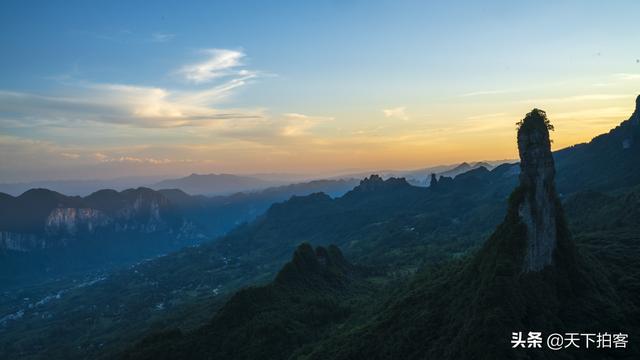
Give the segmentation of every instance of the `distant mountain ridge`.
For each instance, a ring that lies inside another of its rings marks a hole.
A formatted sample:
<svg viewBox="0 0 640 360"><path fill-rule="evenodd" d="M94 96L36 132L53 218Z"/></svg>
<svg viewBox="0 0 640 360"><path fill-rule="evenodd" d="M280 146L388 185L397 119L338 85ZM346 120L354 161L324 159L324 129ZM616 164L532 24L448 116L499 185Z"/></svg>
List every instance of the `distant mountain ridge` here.
<svg viewBox="0 0 640 360"><path fill-rule="evenodd" d="M181 178L164 180L154 184L151 187L157 190L162 189L179 189L191 195L226 195L239 192L254 191L277 185L282 185L282 183L268 181L253 177L228 174L194 174Z"/></svg>
<svg viewBox="0 0 640 360"><path fill-rule="evenodd" d="M113 189L119 191L140 187L148 187L156 190L171 189L179 189L191 195L224 196L240 192L254 192L270 188L326 180L341 180L360 179L373 174L378 174L384 178L395 177L405 177L409 183L419 186L429 185L426 180L431 173L447 176L454 176L458 174L482 166L490 168L509 161L481 161L473 163L465 163L454 165L441 165L413 170L382 170L329 176L280 173L269 173L250 175L224 174L192 174L181 178L165 179L160 179L156 176L152 177L128 177L100 180L96 179L86 180L49 180L26 182L0 183L0 193L5 193L13 196L17 196L31 189L42 188L73 196L86 196L102 189Z"/></svg>
<svg viewBox="0 0 640 360"><path fill-rule="evenodd" d="M168 189L158 190L166 197L189 218L193 219L205 229L212 236L219 236L246 222L251 221L266 211L272 204L288 200L293 196L304 196L316 193L324 193L331 197L340 196L352 189L360 182L355 179L345 179L343 180L321 180L271 187L261 190L250 192L241 192L230 195L207 197L201 195L197 196L191 196L179 189Z"/></svg>
<svg viewBox="0 0 640 360"><path fill-rule="evenodd" d="M564 170L558 173L557 183L561 193L565 193L569 190L606 190L618 187L632 186L640 182L640 168L637 163L640 156L640 96L638 96L633 113L629 119L624 121L609 132L595 137L588 143L578 144L555 152L554 157L558 168Z"/></svg>
<svg viewBox="0 0 640 360"><path fill-rule="evenodd" d="M140 187L158 181L158 177L144 177L129 177L101 180L94 179L90 180L49 180L26 182L0 183L0 193L6 193L14 196L18 196L28 190L38 188L42 188L73 196L86 196L101 189L114 189L120 191L132 188Z"/></svg>
<svg viewBox="0 0 640 360"><path fill-rule="evenodd" d="M162 232L175 235L175 240L187 243L203 237L194 224L179 215L164 196L150 189L140 188L118 192L114 190L103 190L86 197L70 197L45 189L32 189L17 197L5 196L0 201L0 247L8 250L27 251L42 249L67 247L81 241L94 241L98 238L109 238L118 234L149 234Z"/></svg>
<svg viewBox="0 0 640 360"><path fill-rule="evenodd" d="M258 217L274 203L287 200L291 197L321 192L334 196L339 196L352 189L359 182L353 180L322 180L270 188L261 191L213 197L191 196L180 190L170 189L157 191L146 188L129 189L123 191L101 190L84 197L63 195L46 189L32 189L16 197L0 193L0 270L4 275L0 277L0 285L46 276L51 276L74 269L100 268L123 261L134 261L199 243L224 234L233 228Z"/></svg>
<svg viewBox="0 0 640 360"><path fill-rule="evenodd" d="M464 162L457 166L449 170L435 173L438 178L443 177L455 177L459 175L482 167L488 170L492 170L495 166L483 161L484 162L479 162L470 164L466 162Z"/></svg>
<svg viewBox="0 0 640 360"><path fill-rule="evenodd" d="M448 177L454 177L460 174L480 167L484 167L490 170L501 164L512 162L511 160L498 160L492 161L464 162L459 164L441 165L417 169L411 170L383 170L355 173L339 176L331 177L334 178L364 178L374 173L384 179L391 178L404 178L409 183L416 186L428 186L431 174L435 174L439 177L443 176Z"/></svg>

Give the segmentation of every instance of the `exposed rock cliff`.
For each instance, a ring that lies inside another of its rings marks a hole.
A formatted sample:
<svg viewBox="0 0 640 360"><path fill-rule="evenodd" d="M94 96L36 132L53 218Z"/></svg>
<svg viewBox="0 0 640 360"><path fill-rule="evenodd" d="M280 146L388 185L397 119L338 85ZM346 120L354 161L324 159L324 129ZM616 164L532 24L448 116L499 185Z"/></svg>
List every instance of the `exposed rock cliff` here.
<svg viewBox="0 0 640 360"><path fill-rule="evenodd" d="M162 194L149 189L140 188L118 192L111 190L102 190L84 198L76 197L69 197L46 190L32 190L16 198L8 196L0 205L0 213L3 217L0 226L0 249L23 251L29 251L38 249L67 247L75 243L84 243L98 239L119 239L129 236L144 236L148 234L157 234L166 235L178 242L190 243L204 237L197 225L183 217Z"/></svg>
<svg viewBox="0 0 640 360"><path fill-rule="evenodd" d="M102 212L98 210L90 208L54 208L46 220L45 230L48 235L64 235L71 236L75 235L80 231L85 231L91 233L97 228L104 226L110 223L111 219Z"/></svg>
<svg viewBox="0 0 640 360"><path fill-rule="evenodd" d="M554 181L555 172L554 163L550 147L549 131L550 127L544 111L535 108L532 112L528 113L519 125L518 134L518 145L521 162L520 184L524 195L522 203L519 205L518 212L527 229L527 242L526 253L523 266L523 271L538 271L551 264L553 259L553 254L557 244L556 211L556 196Z"/></svg>
<svg viewBox="0 0 640 360"><path fill-rule="evenodd" d="M39 249L46 248L47 244L46 240L42 237L37 236L33 234L16 233L4 231L0 231L0 249L4 249L24 252L29 251L35 249Z"/></svg>

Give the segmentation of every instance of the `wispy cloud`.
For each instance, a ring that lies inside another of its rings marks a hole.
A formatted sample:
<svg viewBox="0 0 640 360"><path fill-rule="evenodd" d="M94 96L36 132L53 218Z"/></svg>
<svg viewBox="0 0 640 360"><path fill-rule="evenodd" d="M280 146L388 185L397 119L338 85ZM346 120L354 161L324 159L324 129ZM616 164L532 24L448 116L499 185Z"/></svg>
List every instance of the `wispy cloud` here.
<svg viewBox="0 0 640 360"><path fill-rule="evenodd" d="M185 78L195 83L209 83L207 88L178 89L163 87L125 84L97 83L67 79L61 83L64 87L54 94L39 94L24 92L0 91L0 125L13 127L46 126L75 126L79 123L93 122L151 128L199 127L208 126L221 120L261 118L264 112L260 109L222 109L222 103L234 94L236 90L246 85L258 76L257 72L236 68L241 66L240 59L245 56L243 52L221 49L203 50L209 57L205 62L183 66L181 71ZM159 39L166 39L168 34L160 34Z"/></svg>
<svg viewBox="0 0 640 360"><path fill-rule="evenodd" d="M295 136L309 135L309 130L315 126L320 122L334 119L330 117L326 117L312 116L296 113L287 113L283 114L284 120L280 133L284 136L290 137Z"/></svg>
<svg viewBox="0 0 640 360"><path fill-rule="evenodd" d="M553 119L562 120L570 120L571 126L574 127L577 125L582 126L588 126L594 123L603 122L609 125L614 125L629 116L629 108L623 107L605 107L603 108L595 108L571 111L557 112L553 114Z"/></svg>
<svg viewBox="0 0 640 360"><path fill-rule="evenodd" d="M382 111L385 117L390 118L395 118L403 120L408 120L409 118L407 114L406 113L406 107L402 106L399 107L384 109Z"/></svg>
<svg viewBox="0 0 640 360"><path fill-rule="evenodd" d="M475 115L467 117L467 120L484 120L489 119L504 118L509 116L509 114L505 113L491 113L489 114L485 114Z"/></svg>
<svg viewBox="0 0 640 360"><path fill-rule="evenodd" d="M617 73L619 74L614 74L614 76L616 79L628 81L629 80L640 80L640 74L632 73Z"/></svg>
<svg viewBox="0 0 640 360"><path fill-rule="evenodd" d="M250 163L259 154L291 156L293 145L316 143L318 138L314 133L314 129L332 118L298 113L273 114L263 107L235 108L225 106L227 98L259 76L257 72L239 68L244 54L231 50L217 50L206 52L212 57L203 64L183 66L184 74L194 82L208 84L181 88L113 83L98 83L68 78L57 80L60 87L53 93L36 93L0 90L0 130L15 137L0 139L0 149L2 154L12 154L9 159L0 159L0 167L21 169L22 164L31 164L22 170L23 175L35 169L64 173L60 166L98 166L102 169L121 169L128 172L179 166L187 169L193 161L199 164L224 162L233 167L234 162L223 160L242 157ZM32 141L29 137L52 139L48 142Z"/></svg>
<svg viewBox="0 0 640 360"><path fill-rule="evenodd" d="M461 94L460 97L473 97L477 96L494 95L509 93L513 92L513 90L480 90L482 91L478 91Z"/></svg>
<svg viewBox="0 0 640 360"><path fill-rule="evenodd" d="M569 103L573 102L596 101L606 101L611 100L624 99L629 98L629 94L607 94L604 93L600 94L590 94L571 96L567 96L551 98L529 99L523 100L519 102L524 103L543 104L554 103Z"/></svg>
<svg viewBox="0 0 640 360"><path fill-rule="evenodd" d="M206 49L201 51L207 58L203 61L187 65L180 69L179 73L183 75L185 79L196 84L201 83L206 83L225 76L236 75L245 76L249 74L249 70L237 70L237 68L243 65L242 60L246 55L241 51L225 49Z"/></svg>
<svg viewBox="0 0 640 360"><path fill-rule="evenodd" d="M163 42L168 42L174 39L176 36L175 34L163 32L157 32L152 34L151 39L152 42L162 43Z"/></svg>
<svg viewBox="0 0 640 360"><path fill-rule="evenodd" d="M118 125L126 125L139 127L162 128L193 126L204 126L213 121L224 119L242 119L260 117L260 111L247 109L219 109L212 106L216 101L226 96L235 87L210 89L199 92L188 92L174 91L162 88L114 84L89 84L73 89L72 96L51 96L26 93L0 91L0 114L12 114L3 116L8 119L19 120L23 127L32 124L36 126L48 125L73 126L79 122L97 122Z"/></svg>
<svg viewBox="0 0 640 360"><path fill-rule="evenodd" d="M104 156L99 160L102 163L123 163L146 164L158 165L163 164L171 164L176 162L176 160L165 158L154 158L144 157L128 156L110 157L102 154L100 154ZM185 160L179 160L179 162L189 162L191 161Z"/></svg>

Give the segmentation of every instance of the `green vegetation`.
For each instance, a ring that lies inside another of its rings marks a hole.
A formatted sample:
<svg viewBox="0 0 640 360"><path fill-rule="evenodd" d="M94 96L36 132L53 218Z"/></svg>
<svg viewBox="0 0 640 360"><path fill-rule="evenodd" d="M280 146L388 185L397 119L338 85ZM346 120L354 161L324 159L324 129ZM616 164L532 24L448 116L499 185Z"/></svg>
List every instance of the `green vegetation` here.
<svg viewBox="0 0 640 360"><path fill-rule="evenodd" d="M494 227L504 206L505 195L515 180L514 176L505 176L509 166L504 166L493 171L475 171L435 190L413 187L402 181L367 180L360 187L340 198L334 199L322 194L293 198L287 202L275 205L264 215L251 224L242 226L217 241L190 248L110 274L107 278L89 287L71 290L54 301L30 309L29 305L50 294L52 289L46 285L39 290L5 293L3 314L10 314L25 309L24 315L17 321L6 322L0 347L8 355L39 359L46 347L48 358L80 357L82 353L92 357L127 348L147 332L175 328L188 330L208 322L221 302L235 291L245 286L263 284L273 279L298 244L307 242L317 245L335 243L355 262L368 265L374 282L400 281L426 264L443 261L453 256L462 256ZM59 335L51 338L52 331Z"/></svg>
<svg viewBox="0 0 640 360"><path fill-rule="evenodd" d="M546 112L540 109L533 109L532 111L526 114L525 119L532 117L539 117L543 119L543 122L546 127L549 131L553 131L556 129L547 117ZM524 119L519 121L516 124L518 130L522 128L522 127L525 123Z"/></svg>
<svg viewBox="0 0 640 360"><path fill-rule="evenodd" d="M523 252L523 229L516 217L516 206L523 198L521 187L511 194L518 178L514 165L502 165L490 171L480 167L451 179L441 178L434 188L416 188L399 179L384 180L373 176L339 199L316 193L273 205L264 215L213 242L183 250L121 270L92 285L76 288L63 281L2 295L3 314L23 313L18 320L7 320L1 326L0 355L24 359L112 358L120 356L130 359L189 354L195 357L223 359L252 358L294 359L459 358L551 358L548 353L512 352L509 342L511 331L620 331L638 335L640 311L639 188L624 188L622 184L638 185L635 167L624 173L609 159L610 176L606 177L605 163L592 148L607 144L605 153L635 164L638 159L619 152L617 138L622 130L615 130L597 142L556 154L557 171L566 217L557 215L560 264L536 274L522 274L518 271ZM299 248L292 262L285 265L300 243L318 245L336 244L355 268L304 266L312 257L308 247ZM631 342L627 352L563 352L566 358L638 358L638 347ZM70 289L59 298L30 308L33 299L54 293L58 286ZM622 125L625 135L637 131ZM594 191L580 191L593 185Z"/></svg>
<svg viewBox="0 0 640 360"><path fill-rule="evenodd" d="M576 244L554 187L547 130L551 127L542 111L534 110L520 126L519 145L526 176L521 177L521 184L511 194L503 221L479 250L459 260L451 260L422 269L406 284L395 284L393 296L371 301L375 296L346 292L351 300L364 306L342 312L345 300L329 290L322 290L317 296L334 302L331 313L322 324L308 320L316 318L310 314L301 318L293 299L270 296L245 299L244 291L231 298L209 325L195 332L175 336L176 331L168 331L161 342L146 340L124 354L127 359L147 359L161 357L171 348L170 357L182 354L190 358L245 359L263 356L269 359L476 359L549 359L561 357L566 359L637 358L640 352L637 346L626 349L568 349L559 353L546 349L514 349L509 342L513 331L540 331L544 334L577 331L608 331L638 334L640 323L637 316L640 298L637 285L639 246L633 240L619 241L610 231L637 234L638 217L623 215L622 208L634 215L640 206L634 191L619 190L617 194L579 193L567 199L577 238L590 240L587 245ZM258 294L285 282L296 299L316 284L352 285L341 281L331 281L339 271L319 271L311 247L302 245L272 284L253 291ZM533 245L541 249L552 244L553 262L540 270L529 271ZM373 177L345 197L358 198L359 194L384 187L402 187L396 180L386 182ZM459 186L483 177L484 171L471 171L449 183L440 182L429 191L436 193L455 183ZM520 133L532 126L545 126L529 134L534 143L520 143ZM265 327L281 334L261 333L257 338L244 338L240 335ZM543 231L554 230L555 235L529 239L530 231ZM630 286L622 285L617 277L630 275ZM612 223L605 220L609 214L621 216ZM241 332L211 330L233 328L240 325ZM225 320L226 309L235 309L234 315ZM606 211L593 215L589 210L602 209ZM615 246L601 246L609 241L615 242ZM532 216L521 211L533 208ZM386 241L391 242L399 235L393 234ZM542 189L535 185L543 181L546 187ZM304 209L313 213L318 207ZM317 201L327 201L321 195ZM372 289L381 292L382 286ZM316 309L310 302L307 308ZM204 336L208 341L197 341Z"/></svg>
<svg viewBox="0 0 640 360"><path fill-rule="evenodd" d="M179 330L171 330L150 336L123 355L123 359L172 359L179 358L202 359L210 358L231 359L280 359L306 343L327 336L337 323L342 323L365 303L351 301L355 298L361 299L369 297L370 293L359 269L346 262L337 248L333 246L327 248L319 247L315 250L306 242L297 248L291 261L284 266L273 283L262 287L251 287L237 292L220 310L209 324L195 331L184 334Z"/></svg>
<svg viewBox="0 0 640 360"><path fill-rule="evenodd" d="M631 216L622 228L620 224L592 223L592 228L582 229L581 224L593 218L590 209L581 206L586 201L607 211L628 206L628 199L636 196L638 189L612 194L578 193L566 201L572 233L576 234L576 248L566 226L560 225L558 264L539 273L520 274L524 242L524 229L518 220L516 204L521 201L522 191L516 190L510 198L510 206L505 219L481 250L460 260L453 260L425 268L413 276L411 282L391 282L377 283L371 274L349 282L332 281L340 276L323 278L308 269L314 266L293 266L301 249L271 285L241 291L233 297L208 325L196 331L184 333L174 330L152 335L127 352L125 359L160 359L186 355L190 358L247 359L259 357L269 359L420 359L427 358L450 359L555 359L560 353L565 359L637 358L637 346L626 350L590 351L569 350L559 353L512 350L509 341L512 331L618 331L634 334L640 332L640 289L639 240L640 218ZM283 288L278 279L285 277L286 272L295 279ZM640 203L636 202L630 212L640 211ZM324 323L317 321L317 314L323 314Z"/></svg>

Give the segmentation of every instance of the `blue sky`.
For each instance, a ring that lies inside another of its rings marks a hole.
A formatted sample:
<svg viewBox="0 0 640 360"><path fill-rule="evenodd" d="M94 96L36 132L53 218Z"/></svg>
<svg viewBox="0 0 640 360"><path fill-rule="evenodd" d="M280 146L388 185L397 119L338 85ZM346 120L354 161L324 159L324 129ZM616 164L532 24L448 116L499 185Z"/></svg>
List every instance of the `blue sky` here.
<svg viewBox="0 0 640 360"><path fill-rule="evenodd" d="M481 2L373 1L3 1L0 7L0 163L0 181L73 178L98 178L147 174L182 174L192 172L307 172L326 173L346 169L407 168L470 160L514 158L513 124L534 106L545 109L556 124L556 148L587 140L627 118L640 87L640 29L637 25L638 1L485 1Z"/></svg>

